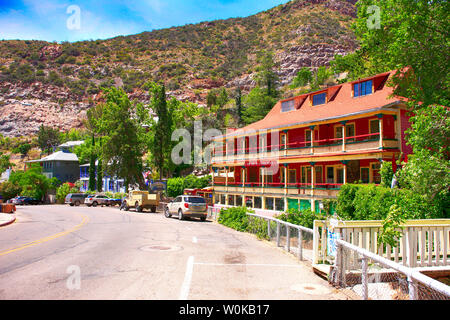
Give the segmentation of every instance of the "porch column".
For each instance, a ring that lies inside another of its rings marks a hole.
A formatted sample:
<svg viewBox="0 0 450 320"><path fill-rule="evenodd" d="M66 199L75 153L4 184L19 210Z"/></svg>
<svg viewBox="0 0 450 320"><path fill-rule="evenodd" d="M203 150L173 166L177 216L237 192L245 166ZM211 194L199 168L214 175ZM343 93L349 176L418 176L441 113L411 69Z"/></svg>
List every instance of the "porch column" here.
<svg viewBox="0 0 450 320"><path fill-rule="evenodd" d="M311 163L311 196L314 196L315 180L315 162L311 162L310 165Z"/></svg>
<svg viewBox="0 0 450 320"><path fill-rule="evenodd" d="M342 139L343 137L342 146L342 151L345 152L346 152L346 123L348 122L344 121L343 121L341 122L342 126Z"/></svg>
<svg viewBox="0 0 450 320"><path fill-rule="evenodd" d="M379 141L379 149L383 149L383 114L378 114L377 116L379 120L379 132L380 136Z"/></svg>
<svg viewBox="0 0 450 320"><path fill-rule="evenodd" d="M261 171L262 177L262 186L260 187L264 188L265 186L265 169L266 168L262 167L260 173Z"/></svg>
<svg viewBox="0 0 450 320"><path fill-rule="evenodd" d="M285 193L286 195L287 187L288 187L287 184L288 177L287 176L287 171L288 173L287 168L288 164L284 164L284 181L285 179L284 183Z"/></svg>
<svg viewBox="0 0 450 320"><path fill-rule="evenodd" d="M343 170L343 184L346 184L347 182L347 168L348 160L344 160L340 162L344 165Z"/></svg>
<svg viewBox="0 0 450 320"><path fill-rule="evenodd" d="M226 165L225 169L225 173L226 175L225 180L226 184L225 182L226 189L225 187L226 191L228 191L228 171L229 173L228 168Z"/></svg>
<svg viewBox="0 0 450 320"><path fill-rule="evenodd" d="M315 136L314 132L315 126L310 126L311 134L311 139L310 144L311 142L311 154L314 154L314 136Z"/></svg>
<svg viewBox="0 0 450 320"><path fill-rule="evenodd" d="M347 182L347 163L344 163L343 176L343 184L346 184Z"/></svg>

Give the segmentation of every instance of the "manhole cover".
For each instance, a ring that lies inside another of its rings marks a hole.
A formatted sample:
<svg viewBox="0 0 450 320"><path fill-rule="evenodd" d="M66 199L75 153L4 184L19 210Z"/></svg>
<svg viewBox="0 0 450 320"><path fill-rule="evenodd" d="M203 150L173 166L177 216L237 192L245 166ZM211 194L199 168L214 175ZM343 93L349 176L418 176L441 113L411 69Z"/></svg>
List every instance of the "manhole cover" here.
<svg viewBox="0 0 450 320"><path fill-rule="evenodd" d="M330 289L324 286L315 284L296 284L291 286L291 289L295 291L312 295L322 295L331 293Z"/></svg>
<svg viewBox="0 0 450 320"><path fill-rule="evenodd" d="M182 249L182 248L178 246L166 245L148 245L146 246L140 247L139 249L143 251L177 251Z"/></svg>

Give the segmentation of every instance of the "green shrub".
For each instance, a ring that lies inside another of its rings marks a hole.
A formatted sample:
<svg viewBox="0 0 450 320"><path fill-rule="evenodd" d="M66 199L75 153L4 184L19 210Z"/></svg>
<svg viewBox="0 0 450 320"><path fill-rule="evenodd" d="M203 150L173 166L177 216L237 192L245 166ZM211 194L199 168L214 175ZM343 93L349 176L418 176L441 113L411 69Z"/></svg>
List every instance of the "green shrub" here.
<svg viewBox="0 0 450 320"><path fill-rule="evenodd" d="M388 188L390 188L392 180L394 173L392 167L392 162L387 162L387 161L382 163L380 172L381 180L381 186Z"/></svg>
<svg viewBox="0 0 450 320"><path fill-rule="evenodd" d="M179 178L172 178L168 179L167 184L167 193L169 197L176 197L182 194L183 194L184 186L184 182L183 178L177 177Z"/></svg>
<svg viewBox="0 0 450 320"><path fill-rule="evenodd" d="M10 199L15 197L15 196L19 195L22 190L22 187L18 184L7 181L0 183L0 194L2 195L3 199L5 202Z"/></svg>
<svg viewBox="0 0 450 320"><path fill-rule="evenodd" d="M57 188L56 193L56 199L58 203L63 203L67 195L71 193L77 193L79 192L78 188L71 188L68 183L65 183L63 184Z"/></svg>
<svg viewBox="0 0 450 320"><path fill-rule="evenodd" d="M247 231L249 224L249 218L247 215L247 208L243 207L233 207L225 209L225 208L221 209L220 214L218 220L219 223L231 228L235 229L235 230L244 232Z"/></svg>
<svg viewBox="0 0 450 320"><path fill-rule="evenodd" d="M325 220L326 216L322 214L317 214L310 210L303 210L293 209L289 209L287 212L274 217L277 219L294 224L303 226L311 229L313 228L314 220Z"/></svg>
<svg viewBox="0 0 450 320"><path fill-rule="evenodd" d="M345 184L342 188L338 196L338 200L336 210L338 215L345 220L383 220L388 216L390 208L395 204L401 210L402 214L405 219L420 219L441 218L446 217L446 210L449 200L448 198L436 198L432 200L428 199L423 195L408 189L392 189L380 186L372 185Z"/></svg>

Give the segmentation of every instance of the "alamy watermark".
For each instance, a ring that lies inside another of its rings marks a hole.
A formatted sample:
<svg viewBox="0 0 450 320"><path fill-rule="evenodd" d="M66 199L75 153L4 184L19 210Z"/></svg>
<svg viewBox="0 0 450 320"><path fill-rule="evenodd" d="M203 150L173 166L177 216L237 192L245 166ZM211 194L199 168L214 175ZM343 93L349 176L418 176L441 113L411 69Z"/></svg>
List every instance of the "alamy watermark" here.
<svg viewBox="0 0 450 320"><path fill-rule="evenodd" d="M80 30L81 28L81 10L79 6L77 5L71 5L67 7L66 13L70 15L66 21L66 25L67 29L72 30Z"/></svg>
<svg viewBox="0 0 450 320"><path fill-rule="evenodd" d="M381 8L375 5L372 5L367 8L366 14L371 14L367 20L367 26L369 30L380 29L381 29Z"/></svg>
<svg viewBox="0 0 450 320"><path fill-rule="evenodd" d="M81 288L81 270L79 266L75 265L71 265L66 269L66 273L70 274L66 281L66 285L67 289L72 290L80 290Z"/></svg>

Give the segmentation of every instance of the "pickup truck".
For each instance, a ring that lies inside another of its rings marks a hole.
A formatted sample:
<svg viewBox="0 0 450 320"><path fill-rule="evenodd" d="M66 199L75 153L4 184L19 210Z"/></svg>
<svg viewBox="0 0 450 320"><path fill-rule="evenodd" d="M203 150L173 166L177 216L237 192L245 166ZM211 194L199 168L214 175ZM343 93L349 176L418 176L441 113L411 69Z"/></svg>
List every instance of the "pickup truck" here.
<svg viewBox="0 0 450 320"><path fill-rule="evenodd" d="M159 204L160 198L160 193L151 194L147 191L130 191L128 195L124 200L122 204L121 209L123 207L126 212L133 206L137 212L141 212L145 209L150 209L152 213L156 212L156 209Z"/></svg>

